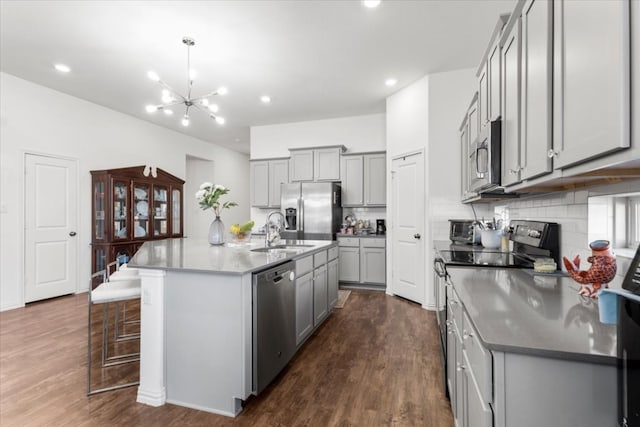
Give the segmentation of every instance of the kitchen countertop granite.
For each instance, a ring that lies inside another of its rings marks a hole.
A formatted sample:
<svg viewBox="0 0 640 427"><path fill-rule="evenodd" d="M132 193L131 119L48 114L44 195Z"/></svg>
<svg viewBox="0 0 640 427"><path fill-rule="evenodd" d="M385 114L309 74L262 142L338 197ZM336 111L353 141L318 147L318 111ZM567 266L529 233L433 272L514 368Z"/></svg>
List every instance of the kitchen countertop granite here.
<svg viewBox="0 0 640 427"><path fill-rule="evenodd" d="M220 246L211 246L206 239L188 238L176 238L145 242L128 263L130 267L149 269L192 271L239 275L259 271L282 262L299 258L337 245L337 241L311 240L281 241L282 244L310 245L306 247L298 247L293 250L279 250L268 252L254 252L250 250L265 247L264 239L254 239L246 243L236 243L230 242Z"/></svg>
<svg viewBox="0 0 640 427"><path fill-rule="evenodd" d="M578 295L579 284L566 277L548 276L521 269L482 268L446 266L456 291L483 343L490 350L608 364L616 363L616 326L599 322L598 301Z"/></svg>

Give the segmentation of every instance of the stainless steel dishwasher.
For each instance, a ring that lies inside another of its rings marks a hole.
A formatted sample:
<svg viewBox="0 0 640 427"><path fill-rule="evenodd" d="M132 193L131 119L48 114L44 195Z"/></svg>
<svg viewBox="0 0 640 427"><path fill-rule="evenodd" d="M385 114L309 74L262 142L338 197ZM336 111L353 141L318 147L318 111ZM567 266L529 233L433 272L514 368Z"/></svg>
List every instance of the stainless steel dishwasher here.
<svg viewBox="0 0 640 427"><path fill-rule="evenodd" d="M292 358L295 352L295 298L294 275L294 263L290 261L253 275L252 294L253 326L253 389L257 395L270 383Z"/></svg>

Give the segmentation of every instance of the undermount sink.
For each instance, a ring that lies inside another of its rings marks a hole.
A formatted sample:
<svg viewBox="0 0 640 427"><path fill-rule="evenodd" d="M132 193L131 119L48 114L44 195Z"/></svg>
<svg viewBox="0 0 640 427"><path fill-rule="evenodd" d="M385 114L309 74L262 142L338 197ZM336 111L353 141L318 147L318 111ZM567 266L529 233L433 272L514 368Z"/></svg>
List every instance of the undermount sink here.
<svg viewBox="0 0 640 427"><path fill-rule="evenodd" d="M299 252L301 248L312 247L314 245L294 244L289 245L277 245L269 247L258 248L250 250L253 252L290 252L295 253Z"/></svg>

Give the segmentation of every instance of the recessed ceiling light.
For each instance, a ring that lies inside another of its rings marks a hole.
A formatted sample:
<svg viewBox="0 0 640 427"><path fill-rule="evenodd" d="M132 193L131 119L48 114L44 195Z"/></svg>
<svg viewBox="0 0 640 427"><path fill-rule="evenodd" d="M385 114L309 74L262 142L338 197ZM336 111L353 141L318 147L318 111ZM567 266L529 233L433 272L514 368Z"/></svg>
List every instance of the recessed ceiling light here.
<svg viewBox="0 0 640 427"><path fill-rule="evenodd" d="M373 9L379 6L381 2L381 0L363 0L363 4L365 7Z"/></svg>
<svg viewBox="0 0 640 427"><path fill-rule="evenodd" d="M385 84L390 87L391 87L397 84L397 79L393 78L389 78L385 80Z"/></svg>
<svg viewBox="0 0 640 427"><path fill-rule="evenodd" d="M271 102L271 98L269 96L265 95L263 97L262 95L260 99L263 103L267 104Z"/></svg>
<svg viewBox="0 0 640 427"><path fill-rule="evenodd" d="M67 65L58 63L59 64L55 64L54 67L57 71L65 73L67 73L71 71L71 68L68 66Z"/></svg>

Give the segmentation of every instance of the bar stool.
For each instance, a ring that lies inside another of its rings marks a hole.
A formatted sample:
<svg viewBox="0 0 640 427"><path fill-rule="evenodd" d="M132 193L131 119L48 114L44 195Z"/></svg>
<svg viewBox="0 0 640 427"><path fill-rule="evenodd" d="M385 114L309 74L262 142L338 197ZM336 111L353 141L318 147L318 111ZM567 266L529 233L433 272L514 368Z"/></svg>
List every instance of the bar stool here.
<svg viewBox="0 0 640 427"><path fill-rule="evenodd" d="M94 304L103 304L101 364L101 368L105 368L131 362L140 360L139 352L114 355L109 357L108 352L109 304L139 299L141 294L140 278L135 279L108 281L107 270L102 270L91 275L90 287L98 279L100 283L96 288L89 292L88 343L88 381L87 394L91 395L103 392L110 391L132 386L139 384L139 381L116 385L92 390L91 385L92 347L92 308ZM118 310L116 307L116 314Z"/></svg>
<svg viewBox="0 0 640 427"><path fill-rule="evenodd" d="M138 269L128 267L126 263L122 263L118 260L108 263L106 268L107 274L107 281L111 282L114 281L139 279L139 273ZM135 339L139 338L139 333L120 334L120 326L121 322L124 330L127 325L140 324L140 320L126 320L126 309L127 311L126 301L122 301L122 310L120 310L120 304L116 302L115 320L114 335L114 339L118 342L130 339ZM120 314L122 311L122 322L120 320Z"/></svg>

